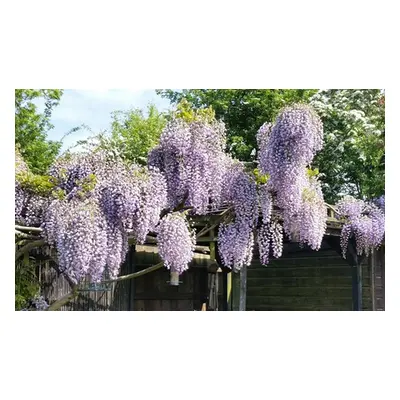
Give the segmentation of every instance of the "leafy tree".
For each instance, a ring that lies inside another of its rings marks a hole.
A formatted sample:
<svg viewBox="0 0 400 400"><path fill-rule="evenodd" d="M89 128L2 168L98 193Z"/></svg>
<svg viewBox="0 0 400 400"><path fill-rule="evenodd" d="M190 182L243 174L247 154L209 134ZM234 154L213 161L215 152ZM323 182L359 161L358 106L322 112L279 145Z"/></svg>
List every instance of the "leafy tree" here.
<svg viewBox="0 0 400 400"><path fill-rule="evenodd" d="M28 258L30 257L25 257L25 260L22 262L16 263L15 272L15 309L20 310L27 306L28 301L38 294L40 290L40 284L37 277L35 264Z"/></svg>
<svg viewBox="0 0 400 400"><path fill-rule="evenodd" d="M324 149L316 156L315 163L319 168L325 186L324 192L327 202L334 203L342 194L350 194L362 199L366 199L381 196L385 191L385 123L384 94L380 89L357 90L338 90L322 90L312 97L310 102L320 115L324 125Z"/></svg>
<svg viewBox="0 0 400 400"><path fill-rule="evenodd" d="M256 144L255 133L264 122L273 122L282 107L297 102L311 103L321 117L324 125L324 148L315 158L313 167L318 167L324 186L325 200L333 204L343 194L349 194L361 198L372 198L384 194L385 186L385 132L384 93L378 89L356 90L269 90L225 90L189 89L180 91L166 90L156 90L158 94L169 99L173 104L177 104L184 99L196 108L212 107L215 111L216 117L224 119L228 130L228 143L230 152L239 159L246 161L254 159Z"/></svg>
<svg viewBox="0 0 400 400"><path fill-rule="evenodd" d="M52 110L58 105L63 92L61 89L15 89L15 142L26 162L34 173L44 173L51 164L59 152L62 143L47 140L47 132L53 127L50 121ZM45 102L45 109L43 113L39 113L37 107L33 101L38 98L44 98Z"/></svg>
<svg viewBox="0 0 400 400"><path fill-rule="evenodd" d="M158 144L161 133L167 121L166 115L158 111L155 105L150 104L147 109L147 116L142 110L137 108L126 111L116 111L112 113L111 132L104 132L93 135L88 139L79 141L76 145L82 145L87 148L100 149L107 151L111 155L119 156L127 162L134 162L144 165L147 163L147 156L149 151Z"/></svg>
<svg viewBox="0 0 400 400"><path fill-rule="evenodd" d="M316 94L316 90L292 89L265 89L261 90L245 89L188 89L179 91L167 90L157 90L156 92L163 97L167 98L174 104L178 104L184 99L196 108L202 108L211 107L215 112L216 119L221 119L226 123L228 137L227 138L229 152L237 158L243 161L250 161L256 157L253 149L257 149L256 140L256 134L261 125L265 122L273 122L280 110L286 105L298 102L307 102L311 95Z"/></svg>

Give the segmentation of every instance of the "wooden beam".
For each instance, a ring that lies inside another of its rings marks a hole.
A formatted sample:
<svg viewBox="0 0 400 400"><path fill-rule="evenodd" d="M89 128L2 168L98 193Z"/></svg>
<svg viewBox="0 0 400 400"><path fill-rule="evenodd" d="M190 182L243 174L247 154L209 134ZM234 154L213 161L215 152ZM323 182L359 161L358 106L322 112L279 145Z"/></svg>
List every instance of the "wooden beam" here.
<svg viewBox="0 0 400 400"><path fill-rule="evenodd" d="M246 311L246 305L247 285L247 266L243 266L240 271L240 283L239 304L239 311Z"/></svg>
<svg viewBox="0 0 400 400"><path fill-rule="evenodd" d="M240 273L238 272L232 272L232 288L231 295L232 311L239 311L240 307Z"/></svg>
<svg viewBox="0 0 400 400"><path fill-rule="evenodd" d="M364 257L357 255L355 238L351 237L348 243L348 246L346 254L346 262L350 265L351 269L352 279L352 305L353 311L362 311L362 264ZM342 256L342 250L340 244L340 238L332 236L330 237L325 237L324 240L335 250Z"/></svg>
<svg viewBox="0 0 400 400"><path fill-rule="evenodd" d="M227 311L231 311L233 310L232 303L232 276L233 272L227 272L226 275L226 297L227 307Z"/></svg>
<svg viewBox="0 0 400 400"><path fill-rule="evenodd" d="M362 311L362 258L357 255L356 248L354 240L349 240L347 253L346 257L351 264L352 272L352 293L353 307L353 311Z"/></svg>
<svg viewBox="0 0 400 400"><path fill-rule="evenodd" d="M368 258L370 270L371 288L371 293L372 311L376 311L376 274L375 270L376 260L376 254L374 249L372 249L372 251L369 258Z"/></svg>
<svg viewBox="0 0 400 400"><path fill-rule="evenodd" d="M352 266L352 289L353 307L353 311L362 311L362 269L361 264L357 264L357 265Z"/></svg>

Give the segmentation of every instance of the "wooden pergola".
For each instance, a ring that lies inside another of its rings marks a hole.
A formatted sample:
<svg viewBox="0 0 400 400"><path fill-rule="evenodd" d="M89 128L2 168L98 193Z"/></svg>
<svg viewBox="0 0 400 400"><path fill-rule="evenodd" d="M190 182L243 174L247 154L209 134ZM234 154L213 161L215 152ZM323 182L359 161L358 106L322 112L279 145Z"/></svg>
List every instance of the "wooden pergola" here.
<svg viewBox="0 0 400 400"><path fill-rule="evenodd" d="M203 216L190 216L191 225L196 229L196 244L195 253L208 255L210 259L208 270L212 272L222 272L226 281L224 287L226 303L226 310L246 311L247 267L243 267L238 274L223 266L218 254L217 243L218 239L218 228L221 222L232 219L232 208L227 207L212 211ZM366 259L357 255L354 237L352 238L347 249L346 260L351 267L352 273L352 309L356 311L362 310L362 262ZM343 223L335 218L335 208L327 204L327 227L324 239L337 253L341 255L340 238ZM164 267L162 261L143 270L119 277L113 280L106 280L101 283L105 285L136 278ZM75 297L78 291L86 290L83 285L71 285L72 291L51 305L50 310L58 309ZM27 243L24 247L17 250L16 258L21 257L36 247L44 245L44 241L40 238ZM16 233L31 237L41 232L40 228L33 228L16 226ZM145 246L157 246L157 236L151 233L146 237ZM273 214L278 220L282 218L280 211L275 208ZM374 252L369 259L373 270L376 257ZM136 244L133 239L128 239L131 246Z"/></svg>

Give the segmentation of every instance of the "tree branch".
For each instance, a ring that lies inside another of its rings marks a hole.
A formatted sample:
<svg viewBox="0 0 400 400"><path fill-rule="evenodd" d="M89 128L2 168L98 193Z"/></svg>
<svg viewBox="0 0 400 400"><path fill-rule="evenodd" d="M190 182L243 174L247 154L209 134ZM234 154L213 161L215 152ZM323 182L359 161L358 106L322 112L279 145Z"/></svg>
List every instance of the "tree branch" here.
<svg viewBox="0 0 400 400"><path fill-rule="evenodd" d="M231 210L232 207L229 207L220 214L219 217L214 224L204 228L198 233L197 232L196 239L197 239L202 236L203 236L210 231L218 226L226 213L230 210Z"/></svg>
<svg viewBox="0 0 400 400"><path fill-rule="evenodd" d="M99 282L99 284L105 284L118 282L126 280L133 279L157 270L163 267L164 266L164 262L159 262L159 263L140 271L130 274L118 277L118 278Z"/></svg>
<svg viewBox="0 0 400 400"><path fill-rule="evenodd" d="M15 235L19 237L18 240L22 239L21 238L25 239L36 240L38 239L38 236L30 235L26 233L15 230Z"/></svg>
<svg viewBox="0 0 400 400"><path fill-rule="evenodd" d="M21 231L25 231L36 232L41 233L43 231L42 228L36 227L29 227L17 225L15 225L15 229Z"/></svg>
<svg viewBox="0 0 400 400"><path fill-rule="evenodd" d="M55 302L51 305L49 307L47 310L48 311L56 311L76 297L78 294L77 286L75 286L72 290L71 292L64 296L60 299Z"/></svg>
<svg viewBox="0 0 400 400"><path fill-rule="evenodd" d="M46 242L42 239L38 240L36 240L29 243L25 245L19 250L17 251L15 255L15 259L16 261L20 258L25 254L34 248L37 247L43 246L45 243Z"/></svg>

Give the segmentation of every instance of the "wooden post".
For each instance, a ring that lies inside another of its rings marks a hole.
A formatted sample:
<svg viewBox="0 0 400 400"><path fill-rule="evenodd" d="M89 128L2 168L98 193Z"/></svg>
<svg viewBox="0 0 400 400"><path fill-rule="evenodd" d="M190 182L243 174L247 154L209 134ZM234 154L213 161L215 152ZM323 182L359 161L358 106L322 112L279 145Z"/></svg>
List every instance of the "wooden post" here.
<svg viewBox="0 0 400 400"><path fill-rule="evenodd" d="M347 250L346 255L346 259L349 264L351 269L352 279L352 307L353 311L362 311L362 265L363 257L357 255L355 240L353 236L349 241ZM340 254L342 255L339 237L333 237L326 236L324 240L326 240L328 244Z"/></svg>
<svg viewBox="0 0 400 400"><path fill-rule="evenodd" d="M362 270L361 263L357 262L356 265L352 265L352 285L353 311L361 311L362 309Z"/></svg>
<svg viewBox="0 0 400 400"><path fill-rule="evenodd" d="M218 303L218 290L219 292L218 283L218 278L219 280L218 271L218 267L217 265L217 270L213 276L213 279L210 281L214 283L213 291L210 290L210 293L213 293L214 297L213 301L213 307L214 311L218 311L219 306ZM212 261L216 262L216 244L214 240L215 236L215 231L213 228L210 232L210 233L212 240L209 245L210 251L210 261Z"/></svg>
<svg viewBox="0 0 400 400"><path fill-rule="evenodd" d="M177 272L173 271L171 271L170 274L170 285L173 286L179 286L179 274Z"/></svg>
<svg viewBox="0 0 400 400"><path fill-rule="evenodd" d="M218 311L219 309L219 276L218 269L217 272L215 274L215 298L216 302L215 307L215 311Z"/></svg>
<svg viewBox="0 0 400 400"><path fill-rule="evenodd" d="M355 242L354 240L350 240L348 246L347 256L350 262L351 259L352 277L352 293L353 307L353 311L362 311L362 257L359 257L357 254Z"/></svg>
<svg viewBox="0 0 400 400"><path fill-rule="evenodd" d="M231 273L232 277L232 284L231 297L232 311L239 311L240 309L240 272L233 272Z"/></svg>
<svg viewBox="0 0 400 400"><path fill-rule="evenodd" d="M230 272L226 273L226 295L227 309L228 311L232 311L233 310L232 303L232 276L233 272Z"/></svg>
<svg viewBox="0 0 400 400"><path fill-rule="evenodd" d="M375 258L376 258L375 251L373 248L369 258L370 271L371 275L371 293L372 311L376 311L376 287L375 289L376 280L375 263L376 265Z"/></svg>
<svg viewBox="0 0 400 400"><path fill-rule="evenodd" d="M128 256L129 268L129 273L134 273L136 270L136 245L132 245L131 244L130 249ZM131 311L134 311L135 297L135 281L133 278L130 283L129 296L129 307Z"/></svg>
<svg viewBox="0 0 400 400"><path fill-rule="evenodd" d="M245 266L244 265L240 271L240 284L239 305L239 311L246 311L246 303L247 283L247 267Z"/></svg>

